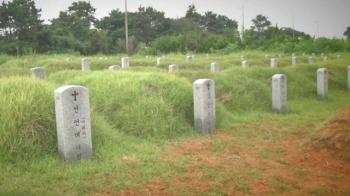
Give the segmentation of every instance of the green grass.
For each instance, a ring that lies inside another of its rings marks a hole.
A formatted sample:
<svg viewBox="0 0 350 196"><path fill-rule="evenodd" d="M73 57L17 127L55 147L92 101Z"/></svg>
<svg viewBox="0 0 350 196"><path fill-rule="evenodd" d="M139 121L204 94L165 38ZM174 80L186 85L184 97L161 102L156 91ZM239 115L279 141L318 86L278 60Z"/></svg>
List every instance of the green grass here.
<svg viewBox="0 0 350 196"><path fill-rule="evenodd" d="M264 60L265 53L252 51L224 56L197 54L193 63L185 63L186 55L167 54L162 65L156 65L156 57L130 56L130 69L117 72L107 70L110 65L119 65L122 55L102 60L90 56L92 72L80 72L82 56L44 55L18 57L0 56L0 195L87 195L106 190L115 190L119 195L121 190L144 190L159 177L165 180L166 188L175 194L191 194L192 189L180 189L172 184L174 179L180 176L184 177L189 167L205 173L213 183L207 194L218 195L226 194L223 184L230 183L236 191L250 195L249 182L244 176L257 180L264 180L263 172L255 170L251 166L233 167L228 171L203 165L196 167L192 165L196 152L167 161L162 158L173 154L171 148L176 144L192 140L209 139L213 142L209 150L218 158L227 147L242 146L249 148L282 142L294 134L305 131L308 141L319 138L318 129L341 110L350 106L350 98L347 89L347 68L350 55L342 54L342 60L334 60L336 54L329 56L330 60L326 62L317 57L312 65L307 64L307 56L301 56L297 66L291 66L291 54L286 54L279 60L279 68L271 69L269 61ZM53 91L64 85L81 85L89 88L90 98L94 159L67 165L58 156ZM217 117L217 129L229 133L233 136L227 140L215 140L211 137L198 134L193 129L193 81L203 78L213 79L216 85ZM271 77L278 73L286 74L288 83L288 115L279 115L271 111ZM330 73L329 88L329 99L325 101L318 100L316 94L316 70L322 67L328 68ZM295 188L278 176L271 181L273 193L287 193ZM285 153L284 148L274 151L266 149L257 153L257 159L278 161ZM28 77L31 67L45 67L48 78L44 81ZM219 62L221 71L216 74L210 73L210 62ZM179 64L180 71L170 75L167 70L169 64ZM246 60L250 62L251 68L241 69L240 55L245 55ZM292 170L296 178L305 178L305 172L298 170ZM318 195L331 192L321 189L313 190L309 194ZM245 159L245 153L234 156ZM269 53L270 57L277 57L277 53ZM69 62L64 59L68 57L73 59ZM256 141L251 138L261 139Z"/></svg>

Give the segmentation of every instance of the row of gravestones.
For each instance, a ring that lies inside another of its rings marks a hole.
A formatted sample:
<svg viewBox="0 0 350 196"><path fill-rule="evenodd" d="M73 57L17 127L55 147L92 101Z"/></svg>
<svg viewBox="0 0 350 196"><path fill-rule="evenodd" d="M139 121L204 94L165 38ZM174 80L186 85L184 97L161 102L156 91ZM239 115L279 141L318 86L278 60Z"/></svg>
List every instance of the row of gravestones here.
<svg viewBox="0 0 350 196"><path fill-rule="evenodd" d="M55 99L55 106L58 142L58 148L60 156L68 163L74 162L83 159L91 159L93 156L92 149L91 126L90 116L89 95L88 88L81 86L64 86L54 91ZM215 90L215 84L213 80L209 79L200 79L193 82L194 102L194 129L203 134L213 134L216 129ZM275 74L272 78L272 110L277 113L282 114L287 114L287 77L283 74ZM317 70L317 94L318 98L323 100L328 98L328 70L325 68L321 68ZM348 87L350 90L350 65L348 68Z"/></svg>

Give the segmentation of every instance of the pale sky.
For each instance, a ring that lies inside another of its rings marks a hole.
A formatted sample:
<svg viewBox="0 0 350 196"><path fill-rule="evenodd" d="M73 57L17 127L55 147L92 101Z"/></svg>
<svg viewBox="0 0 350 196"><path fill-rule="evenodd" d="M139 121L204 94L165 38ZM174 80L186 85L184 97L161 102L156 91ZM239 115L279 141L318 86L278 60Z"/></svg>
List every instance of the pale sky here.
<svg viewBox="0 0 350 196"><path fill-rule="evenodd" d="M244 23L247 30L253 25L251 21L256 15L261 14L268 17L273 26L277 23L279 27L293 27L293 17L294 19L294 29L304 32L313 36L321 36L330 38L334 37L343 38L343 33L350 24L350 0L210 0L141 0L127 0L128 4L128 11L134 12L141 5L145 7L151 6L159 11L165 12L166 17L176 18L184 16L189 5L194 4L198 12L202 14L207 11L211 11L217 14L225 15L228 17L237 21L239 25L239 30L241 30L242 21L243 5L244 3ZM73 0L35 0L36 7L42 9L42 19L48 19L57 18L60 11L64 11L72 4ZM107 16L114 9L118 9L124 12L125 6L125 0L90 0L90 4L97 9L95 17L100 18Z"/></svg>

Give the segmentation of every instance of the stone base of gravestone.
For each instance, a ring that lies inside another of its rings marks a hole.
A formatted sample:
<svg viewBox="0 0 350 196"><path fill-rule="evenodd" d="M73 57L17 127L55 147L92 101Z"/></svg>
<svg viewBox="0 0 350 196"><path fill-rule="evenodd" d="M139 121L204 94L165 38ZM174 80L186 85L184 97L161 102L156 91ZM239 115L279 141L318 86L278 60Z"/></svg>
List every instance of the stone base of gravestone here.
<svg viewBox="0 0 350 196"><path fill-rule="evenodd" d="M60 155L67 163L71 163L83 159L91 159L93 156L92 150L91 127L90 114L89 97L89 93L87 88L80 86L76 86L70 85L58 88L54 93L55 98L55 102L56 124L57 128L58 150Z"/></svg>
<svg viewBox="0 0 350 196"><path fill-rule="evenodd" d="M90 71L90 61L87 59L82 59L82 70L85 71Z"/></svg>
<svg viewBox="0 0 350 196"><path fill-rule="evenodd" d="M242 64L242 68L249 68L249 62L247 61L243 61Z"/></svg>
<svg viewBox="0 0 350 196"><path fill-rule="evenodd" d="M179 70L179 66L177 65L169 65L168 69L169 73L176 72Z"/></svg>
<svg viewBox="0 0 350 196"><path fill-rule="evenodd" d="M321 68L317 70L317 95L319 99L324 100L328 98L328 69L324 68Z"/></svg>
<svg viewBox="0 0 350 196"><path fill-rule="evenodd" d="M278 64L277 59L271 59L271 68L277 68L278 66Z"/></svg>
<svg viewBox="0 0 350 196"><path fill-rule="evenodd" d="M216 128L216 121L215 98L215 84L213 80L209 79L200 79L195 81L193 85L194 95L194 129L203 134L212 134L215 132Z"/></svg>
<svg viewBox="0 0 350 196"><path fill-rule="evenodd" d="M287 79L286 75L282 74L275 74L272 78L272 108L274 112L281 114L286 114L287 112Z"/></svg>
<svg viewBox="0 0 350 196"><path fill-rule="evenodd" d="M31 69L30 70L30 74L32 78L44 79L43 80L46 78L46 72L44 68L40 67L36 67Z"/></svg>
<svg viewBox="0 0 350 196"><path fill-rule="evenodd" d="M113 65L109 67L109 70L116 71L118 71L122 69L121 66L117 65Z"/></svg>
<svg viewBox="0 0 350 196"><path fill-rule="evenodd" d="M211 68L211 72L214 73L218 73L219 71L219 64L215 62L213 62L213 64L212 62L210 66Z"/></svg>

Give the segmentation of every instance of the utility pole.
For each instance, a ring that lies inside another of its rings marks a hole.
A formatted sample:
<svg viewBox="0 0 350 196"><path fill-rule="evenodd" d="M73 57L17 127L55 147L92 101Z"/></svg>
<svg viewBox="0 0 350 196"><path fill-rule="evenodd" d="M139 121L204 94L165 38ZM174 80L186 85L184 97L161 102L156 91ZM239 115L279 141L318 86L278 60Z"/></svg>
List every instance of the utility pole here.
<svg viewBox="0 0 350 196"><path fill-rule="evenodd" d="M243 3L242 10L243 8L242 13L242 42L244 42L244 5Z"/></svg>
<svg viewBox="0 0 350 196"><path fill-rule="evenodd" d="M129 54L129 47L128 32L128 25L127 10L127 0L125 0L125 30L126 46L126 51L128 57Z"/></svg>

